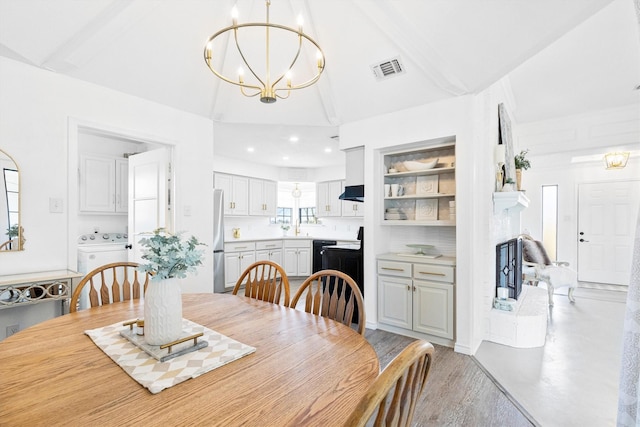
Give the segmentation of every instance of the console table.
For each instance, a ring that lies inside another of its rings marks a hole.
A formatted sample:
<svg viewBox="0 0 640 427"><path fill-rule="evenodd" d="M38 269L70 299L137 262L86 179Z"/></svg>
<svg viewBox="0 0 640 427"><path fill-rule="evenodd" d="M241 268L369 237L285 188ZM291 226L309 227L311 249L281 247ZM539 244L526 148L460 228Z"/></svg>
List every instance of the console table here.
<svg viewBox="0 0 640 427"><path fill-rule="evenodd" d="M30 304L35 304L47 301L61 301L62 307L62 313L65 313L65 303L71 296L73 279L83 277L84 275L75 271L69 270L57 270L1 276L0 279L0 309L3 309Z"/></svg>

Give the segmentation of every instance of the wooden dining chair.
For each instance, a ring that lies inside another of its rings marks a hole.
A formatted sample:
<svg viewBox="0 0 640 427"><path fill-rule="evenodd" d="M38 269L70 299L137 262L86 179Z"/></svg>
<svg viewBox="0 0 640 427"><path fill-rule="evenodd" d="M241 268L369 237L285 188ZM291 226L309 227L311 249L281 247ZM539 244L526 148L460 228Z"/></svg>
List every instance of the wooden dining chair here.
<svg viewBox="0 0 640 427"><path fill-rule="evenodd" d="M299 300L306 291L304 311L336 320L350 327L353 322L357 325L357 331L364 336L366 318L362 295L356 283L348 274L335 270L322 270L313 274L304 281L293 298L290 307L295 308ZM355 307L357 307L357 316L355 316Z"/></svg>
<svg viewBox="0 0 640 427"><path fill-rule="evenodd" d="M75 289L71 298L69 312L76 312L78 308L78 303L84 287L88 285L90 289L88 293L90 306L94 307L109 304L115 302L124 301L134 299L139 299L141 295L141 284L143 293L146 289L151 276L149 273L140 272L136 269L140 264L132 262L117 262L104 265L97 268L88 273L79 283ZM144 279L140 276L144 275Z"/></svg>
<svg viewBox="0 0 640 427"><path fill-rule="evenodd" d="M429 342L422 340L416 340L411 343L390 362L371 385L354 410L345 422L344 426L355 427L364 426L373 419L373 426L400 427L407 427L411 425L417 402L425 386L433 359L434 347Z"/></svg>
<svg viewBox="0 0 640 427"><path fill-rule="evenodd" d="M280 303L281 296L284 290L284 305L288 307L290 300L290 285L285 270L278 264L271 261L263 260L251 264L243 273L237 281L233 290L233 295L237 295L244 284L244 296L278 304Z"/></svg>

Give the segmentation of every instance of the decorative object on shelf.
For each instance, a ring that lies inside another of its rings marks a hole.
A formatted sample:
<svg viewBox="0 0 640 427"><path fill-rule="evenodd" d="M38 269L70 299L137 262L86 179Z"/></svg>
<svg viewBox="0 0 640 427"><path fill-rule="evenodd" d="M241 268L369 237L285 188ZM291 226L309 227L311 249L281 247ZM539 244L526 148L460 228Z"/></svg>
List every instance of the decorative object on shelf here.
<svg viewBox="0 0 640 427"><path fill-rule="evenodd" d="M151 345L163 345L177 340L182 335L182 305L180 284L177 279L186 277L187 273L196 272L196 266L201 265L204 251L197 248L201 243L193 236L186 240L181 239L181 233L172 235L161 228L155 230L152 237L141 239L139 243L143 248L142 259L149 262L140 265L139 270L153 274L144 296L144 323L145 341Z"/></svg>
<svg viewBox="0 0 640 427"><path fill-rule="evenodd" d="M427 199L425 200L416 200L416 204L415 217L416 220L438 220L438 199Z"/></svg>
<svg viewBox="0 0 640 427"><path fill-rule="evenodd" d="M281 228L283 231L283 236L287 236L288 231L290 228L291 227L287 224L283 224L282 223Z"/></svg>
<svg viewBox="0 0 640 427"><path fill-rule="evenodd" d="M420 176L416 177L416 195L420 196L427 195L433 195L438 193L438 189L439 175L427 175L425 176Z"/></svg>
<svg viewBox="0 0 640 427"><path fill-rule="evenodd" d="M406 246L413 249L418 249L412 253L400 253L397 255L404 256L412 256L428 258L437 258L443 255L436 249L434 245L418 244L407 244Z"/></svg>
<svg viewBox="0 0 640 427"><path fill-rule="evenodd" d="M275 103L277 98L284 99L289 97L291 91L308 87L317 82L325 68L325 57L318 43L303 32L302 16L299 16L297 29L278 24L269 23L269 14L270 0L266 0L266 22L253 22L237 24L238 12L236 6L232 10L232 25L224 28L209 37L204 49L204 59L209 69L219 78L229 83L239 86L242 94L248 97L259 96L262 103ZM238 80L236 81L224 75L223 64L235 66L236 60L248 68L252 77L249 84L244 81L244 72L241 67L238 71ZM256 50L260 52L265 49L266 68L262 77L258 76L263 64L250 65L247 59ZM270 52L270 36L272 30L278 48L277 52ZM315 64L305 64L303 59L313 58L312 47L316 47ZM298 84L292 84L294 67L298 75ZM271 62L276 59L274 69L283 74L272 73ZM241 41L251 40L256 46L249 44L241 46ZM315 73L305 73L305 70L316 69ZM214 50L216 54L216 65L214 65ZM282 96L277 92L287 93ZM226 34L228 37L218 37ZM224 57L226 52L230 57Z"/></svg>
<svg viewBox="0 0 640 427"><path fill-rule="evenodd" d="M456 202L454 201L449 201L449 219L453 221L454 220L456 219Z"/></svg>
<svg viewBox="0 0 640 427"><path fill-rule="evenodd" d="M417 161L404 161L403 163L405 168L409 171L417 171L433 169L437 165L439 158L427 162Z"/></svg>
<svg viewBox="0 0 640 427"><path fill-rule="evenodd" d="M504 179L510 179L515 180L516 176L513 149L511 126L511 122L506 110L506 108L502 102L498 105L499 111L499 126L500 130L499 135L499 143L505 146L505 159L506 161L504 165L505 169L504 174Z"/></svg>
<svg viewBox="0 0 640 427"><path fill-rule="evenodd" d="M495 147L494 154L494 158L497 165L496 176L496 187L495 191L500 192L504 184L505 155L505 144L500 144Z"/></svg>
<svg viewBox="0 0 640 427"><path fill-rule="evenodd" d="M517 191L521 191L522 174L522 170L528 170L531 166L530 161L525 157L529 151L527 148L526 150L522 150L519 154L514 157L514 161L516 169L516 175Z"/></svg>
<svg viewBox="0 0 640 427"><path fill-rule="evenodd" d="M391 197L399 197L401 194L401 190L402 186L398 184L391 184Z"/></svg>
<svg viewBox="0 0 640 427"><path fill-rule="evenodd" d="M384 184L384 196L385 198L390 197L391 192L391 188L390 184Z"/></svg>
<svg viewBox="0 0 640 427"><path fill-rule="evenodd" d="M402 210L398 208L388 208L385 213L385 220L405 220L408 218L407 217L406 213Z"/></svg>
<svg viewBox="0 0 640 427"><path fill-rule="evenodd" d="M614 169L622 169L626 166L630 153L631 152L611 152L604 155L604 159L605 165L607 170Z"/></svg>
<svg viewBox="0 0 640 427"><path fill-rule="evenodd" d="M511 192L515 191L515 184L511 178L508 178L503 186L501 190L501 192Z"/></svg>

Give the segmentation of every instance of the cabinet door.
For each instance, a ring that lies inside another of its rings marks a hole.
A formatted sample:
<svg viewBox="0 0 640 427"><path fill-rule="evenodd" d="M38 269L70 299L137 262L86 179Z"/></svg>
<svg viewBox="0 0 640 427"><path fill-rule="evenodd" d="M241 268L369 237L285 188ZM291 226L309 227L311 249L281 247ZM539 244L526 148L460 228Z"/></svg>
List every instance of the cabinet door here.
<svg viewBox="0 0 640 427"><path fill-rule="evenodd" d="M262 215L264 215L272 217L276 217L277 207L277 182L273 181L264 181L263 186L263 192L264 198L263 202L265 206L265 209Z"/></svg>
<svg viewBox="0 0 640 427"><path fill-rule="evenodd" d="M328 184L328 203L330 207L328 215L333 217L342 215L342 202L339 198L343 191L343 181L330 181Z"/></svg>
<svg viewBox="0 0 640 427"><path fill-rule="evenodd" d="M240 253L240 270L239 275L243 273L248 267L256 261L256 256L255 251L246 251Z"/></svg>
<svg viewBox="0 0 640 427"><path fill-rule="evenodd" d="M255 252L255 258L256 262L261 261L267 261L271 260L270 255L271 251L269 250L260 250Z"/></svg>
<svg viewBox="0 0 640 427"><path fill-rule="evenodd" d="M330 207L328 203L328 182L321 182L317 183L316 190L316 196L317 202L316 207L317 217L326 217L330 211Z"/></svg>
<svg viewBox="0 0 640 427"><path fill-rule="evenodd" d="M80 211L85 212L115 212L115 164L113 158L107 158L96 156L80 155Z"/></svg>
<svg viewBox="0 0 640 427"><path fill-rule="evenodd" d="M362 202L342 201L342 217L364 217L364 203Z"/></svg>
<svg viewBox="0 0 640 427"><path fill-rule="evenodd" d="M259 179L249 179L249 215L253 215L258 216L264 215L264 196L263 191L264 185L264 181Z"/></svg>
<svg viewBox="0 0 640 427"><path fill-rule="evenodd" d="M230 215L233 213L233 209L232 178L230 175L216 173L215 176L214 188L223 190L224 206L224 215Z"/></svg>
<svg viewBox="0 0 640 427"><path fill-rule="evenodd" d="M298 248L286 248L284 251L284 267L285 271L288 276L298 276Z"/></svg>
<svg viewBox="0 0 640 427"><path fill-rule="evenodd" d="M116 159L115 164L116 191L115 212L124 213L128 212L128 159Z"/></svg>
<svg viewBox="0 0 640 427"><path fill-rule="evenodd" d="M412 329L412 280L398 277L384 276L380 275L378 278L378 311L379 322L408 329Z"/></svg>
<svg viewBox="0 0 640 427"><path fill-rule="evenodd" d="M249 179L245 177L233 176L232 183L233 207L231 214L234 215L248 215L249 211Z"/></svg>
<svg viewBox="0 0 640 427"><path fill-rule="evenodd" d="M453 308L454 286L451 284L444 284L418 280L414 280L413 313L413 330L449 339L453 339Z"/></svg>
<svg viewBox="0 0 640 427"><path fill-rule="evenodd" d="M275 250L271 250L269 256L269 260L278 264L282 266L283 260L283 253L281 249L273 249Z"/></svg>
<svg viewBox="0 0 640 427"><path fill-rule="evenodd" d="M311 275L311 250L306 248L298 248L297 271L297 276L307 276Z"/></svg>
<svg viewBox="0 0 640 427"><path fill-rule="evenodd" d="M241 252L234 252L232 253L225 253L224 261L225 263L225 288L229 288L233 289L236 283L240 276L242 270L240 266L241 256Z"/></svg>

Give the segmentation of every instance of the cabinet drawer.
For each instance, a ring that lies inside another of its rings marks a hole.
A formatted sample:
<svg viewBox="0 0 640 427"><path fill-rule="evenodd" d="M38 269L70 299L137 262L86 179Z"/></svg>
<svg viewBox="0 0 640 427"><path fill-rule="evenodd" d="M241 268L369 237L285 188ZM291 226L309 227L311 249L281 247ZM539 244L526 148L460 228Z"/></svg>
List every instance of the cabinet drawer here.
<svg viewBox="0 0 640 427"><path fill-rule="evenodd" d="M251 242L243 242L229 243L225 243L225 252L229 252L250 251L255 250L256 245L253 241Z"/></svg>
<svg viewBox="0 0 640 427"><path fill-rule="evenodd" d="M377 273L381 275L393 276L404 277L411 277L411 264L409 263L398 262L390 261L386 261L380 260L378 263Z"/></svg>
<svg viewBox="0 0 640 427"><path fill-rule="evenodd" d="M256 242L255 246L256 250L263 250L278 249L282 249L283 244L281 240L275 240L271 241L262 241Z"/></svg>
<svg viewBox="0 0 640 427"><path fill-rule="evenodd" d="M453 283L454 281L454 268L449 266L443 266L427 264L414 264L414 268L413 277L417 279Z"/></svg>
<svg viewBox="0 0 640 427"><path fill-rule="evenodd" d="M310 248L311 244L311 241L307 239L286 239L288 240L284 240L284 247L287 248Z"/></svg>

